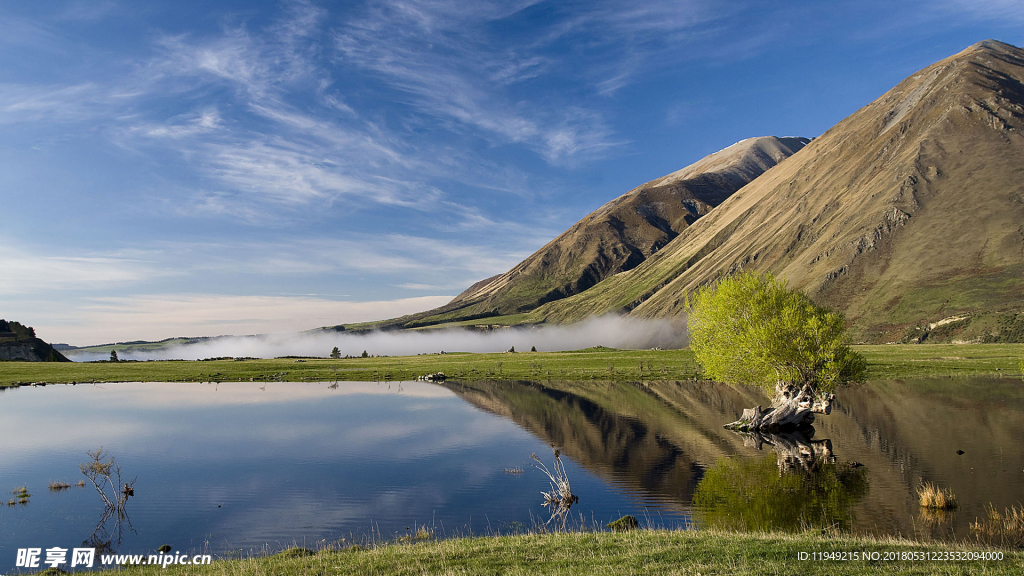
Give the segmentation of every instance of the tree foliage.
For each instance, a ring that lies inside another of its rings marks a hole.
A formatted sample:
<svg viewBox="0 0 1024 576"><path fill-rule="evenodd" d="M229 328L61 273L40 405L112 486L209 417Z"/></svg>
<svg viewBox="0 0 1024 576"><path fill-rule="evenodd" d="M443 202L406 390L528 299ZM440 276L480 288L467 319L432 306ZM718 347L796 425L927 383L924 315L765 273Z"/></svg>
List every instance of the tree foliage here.
<svg viewBox="0 0 1024 576"><path fill-rule="evenodd" d="M821 392L831 392L839 383L861 379L865 369L865 359L850 350L846 342L845 320L841 314L815 304L804 294L787 288L784 282L769 274L740 273L720 280L716 285L703 287L688 299L691 350L710 378L720 381L760 386L770 394L781 385L810 386Z"/></svg>
<svg viewBox="0 0 1024 576"><path fill-rule="evenodd" d="M27 326L15 321L7 321L3 319L0 319L0 332L9 331L15 334L16 339L31 339L36 337L36 335L33 327Z"/></svg>
<svg viewBox="0 0 1024 576"><path fill-rule="evenodd" d="M340 350L336 345L332 350L330 354L330 358L335 359L339 359L341 356Z"/></svg>

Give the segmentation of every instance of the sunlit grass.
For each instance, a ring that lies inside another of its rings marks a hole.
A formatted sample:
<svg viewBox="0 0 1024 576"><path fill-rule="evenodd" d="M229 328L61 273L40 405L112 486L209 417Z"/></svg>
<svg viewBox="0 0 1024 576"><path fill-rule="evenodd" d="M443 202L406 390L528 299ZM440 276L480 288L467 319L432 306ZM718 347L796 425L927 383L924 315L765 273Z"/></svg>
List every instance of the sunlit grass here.
<svg viewBox="0 0 1024 576"><path fill-rule="evenodd" d="M957 508L959 505L956 497L950 488L941 488L931 482L922 482L916 490L919 498L919 503L921 507L944 510Z"/></svg>
<svg viewBox="0 0 1024 576"><path fill-rule="evenodd" d="M1015 547L1024 547L1024 507L1014 506L999 512L991 503L987 509L987 519L971 523L970 528L972 533L984 542L996 545Z"/></svg>
<svg viewBox="0 0 1024 576"><path fill-rule="evenodd" d="M739 533L710 530L640 530L625 531L534 533L517 535L418 540L398 540L366 546L330 547L310 553L302 551L273 555L263 554L232 560L215 560L212 565L197 567L171 566L165 570L157 566L132 568L130 572L145 574L275 575L284 576L315 574L347 575L368 574L407 576L427 574L616 575L719 574L742 575L781 574L958 574L962 573L1019 574L1024 568L1024 554L1002 550L1003 560L943 561L814 561L813 553L848 552L888 554L898 559L903 553L946 552L957 550L980 551L985 549L964 544L928 544L890 538L882 539L842 536L824 536L818 531L792 535L772 533Z"/></svg>
<svg viewBox="0 0 1024 576"><path fill-rule="evenodd" d="M145 381L175 382L280 381L409 381L423 375L442 372L450 379L473 380L554 380L653 381L704 378L690 350L621 350L605 348L591 348L586 350L562 352L472 353L425 354L412 356L335 359L322 358L306 359L283 358L263 360L238 360L64 363L0 362L0 386L21 383L71 383ZM852 346L868 360L868 379L989 376L1020 377L1024 344L916 345Z"/></svg>

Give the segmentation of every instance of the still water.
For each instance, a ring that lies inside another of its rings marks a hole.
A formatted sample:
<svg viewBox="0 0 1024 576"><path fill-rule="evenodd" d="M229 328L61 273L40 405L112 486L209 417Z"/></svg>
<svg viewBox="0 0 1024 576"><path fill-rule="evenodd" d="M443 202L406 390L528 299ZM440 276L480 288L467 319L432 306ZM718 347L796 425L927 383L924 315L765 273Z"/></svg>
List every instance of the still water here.
<svg viewBox="0 0 1024 576"><path fill-rule="evenodd" d="M217 554L402 536L425 524L439 536L524 530L546 519L539 491L549 489L546 477L532 466L532 452L551 466L551 445L560 446L578 503L573 509L574 521L591 527L630 514L654 525L796 530L817 527L858 533L897 534L925 539L962 538L990 504L999 510L1024 501L1024 389L1019 380L943 379L875 382L841 391L831 415L819 418L812 438L750 438L721 429L746 407L768 402L755 391L702 382L612 383L449 382L445 383L267 383L139 383L17 388L0 393L0 571L13 568L17 547L75 547L98 536L120 552L149 553L164 543L179 551L207 551ZM131 525L118 532L110 520L96 530L105 508L92 486L76 487L87 451L102 447L117 459L126 481L137 477L127 509ZM943 515L920 510L914 488L924 479L954 490L961 507ZM26 504L6 505L12 491L24 485L31 495ZM46 489L51 480L71 483L72 488L54 493Z"/></svg>

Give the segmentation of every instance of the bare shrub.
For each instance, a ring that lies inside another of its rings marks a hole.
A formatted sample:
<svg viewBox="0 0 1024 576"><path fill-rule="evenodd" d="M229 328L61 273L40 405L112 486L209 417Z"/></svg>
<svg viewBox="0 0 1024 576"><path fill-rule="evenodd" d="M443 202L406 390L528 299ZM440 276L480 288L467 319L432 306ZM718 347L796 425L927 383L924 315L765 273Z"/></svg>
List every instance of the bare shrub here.
<svg viewBox="0 0 1024 576"><path fill-rule="evenodd" d="M564 530L571 506L579 501L578 496L573 494L564 466L560 459L560 450L554 449L554 460L553 470L549 470L534 453L530 457L537 462L534 466L543 472L550 479L551 492L541 492L544 500L542 505L548 508L551 515L550 519L544 524L546 526L557 520L560 530Z"/></svg>
<svg viewBox="0 0 1024 576"><path fill-rule="evenodd" d="M105 506L104 512L93 533L87 541L99 550L109 550L113 548L113 537L106 532L106 522L114 518L114 531L119 545L125 524L132 529L126 506L128 498L134 495L135 478L127 482L123 481L120 467L113 456L109 456L102 447L94 451L87 451L90 461L79 465L80 470L95 488Z"/></svg>

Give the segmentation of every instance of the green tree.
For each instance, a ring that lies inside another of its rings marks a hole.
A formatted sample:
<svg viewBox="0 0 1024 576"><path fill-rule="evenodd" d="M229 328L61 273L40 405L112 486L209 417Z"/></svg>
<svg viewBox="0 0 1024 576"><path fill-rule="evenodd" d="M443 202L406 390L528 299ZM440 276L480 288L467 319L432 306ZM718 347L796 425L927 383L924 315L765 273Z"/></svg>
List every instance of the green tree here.
<svg viewBox="0 0 1024 576"><path fill-rule="evenodd" d="M332 350L330 354L330 358L335 359L339 359L341 356L339 348L336 345Z"/></svg>
<svg viewBox="0 0 1024 576"><path fill-rule="evenodd" d="M761 387L773 398L772 405L775 413L766 424L785 425L806 423L808 412L830 412L831 392L841 383L862 379L866 361L848 347L844 316L816 304L803 294L787 288L784 282L769 274L740 273L723 279L714 285L701 288L688 299L690 348L708 376L715 380ZM758 408L753 428L757 428L764 413ZM798 408L807 403L806 411Z"/></svg>
<svg viewBox="0 0 1024 576"><path fill-rule="evenodd" d="M724 530L801 532L813 528L851 529L853 520L853 507L869 492L865 469L852 467L847 464L826 463L808 470L799 469L781 472L773 455L758 458L722 458L707 470L695 490L693 500L695 514L703 526Z"/></svg>
<svg viewBox="0 0 1024 576"><path fill-rule="evenodd" d="M368 356L368 354L366 350L364 350L361 355L362 358L367 358Z"/></svg>
<svg viewBox="0 0 1024 576"><path fill-rule="evenodd" d="M5 329L14 333L17 339L28 339L35 338L36 335L33 327L27 326L15 321L9 321L0 320L0 331Z"/></svg>
<svg viewBox="0 0 1024 576"><path fill-rule="evenodd" d="M110 362L119 362L117 351L112 349L110 353Z"/></svg>

